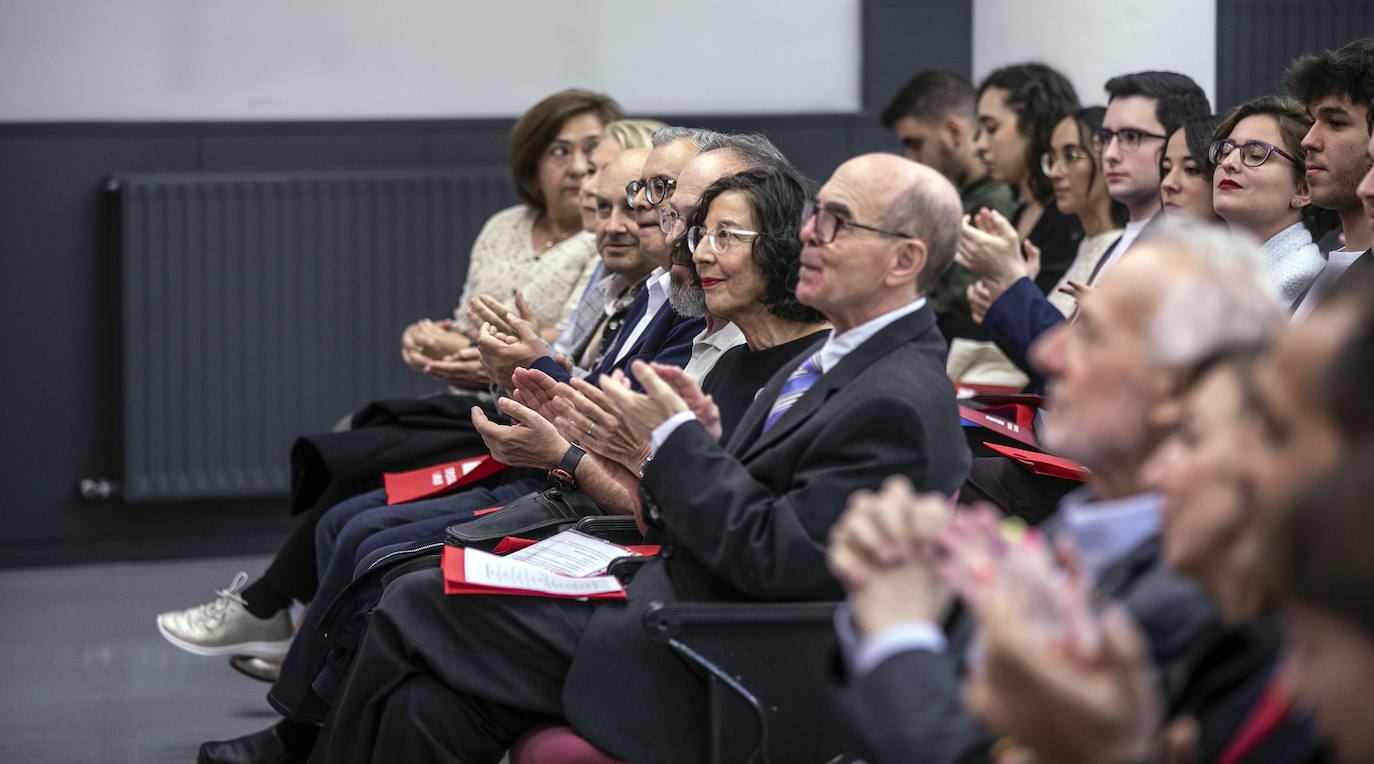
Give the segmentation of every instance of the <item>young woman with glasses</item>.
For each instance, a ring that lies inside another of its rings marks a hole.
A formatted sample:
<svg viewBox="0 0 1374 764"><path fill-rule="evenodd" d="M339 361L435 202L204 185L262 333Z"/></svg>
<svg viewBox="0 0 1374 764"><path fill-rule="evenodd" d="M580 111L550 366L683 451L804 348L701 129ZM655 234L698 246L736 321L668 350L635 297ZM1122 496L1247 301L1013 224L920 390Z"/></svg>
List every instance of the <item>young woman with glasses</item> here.
<svg viewBox="0 0 1374 764"><path fill-rule="evenodd" d="M1305 179L1306 150L1301 143L1312 122L1303 107L1294 101L1266 95L1232 109L1214 133L1208 159L1216 166L1212 179L1213 201L1216 213L1234 229L1244 230L1259 240L1275 284L1285 305L1291 308L1314 281L1326 263L1303 220L1303 211L1310 203L1310 194Z"/></svg>

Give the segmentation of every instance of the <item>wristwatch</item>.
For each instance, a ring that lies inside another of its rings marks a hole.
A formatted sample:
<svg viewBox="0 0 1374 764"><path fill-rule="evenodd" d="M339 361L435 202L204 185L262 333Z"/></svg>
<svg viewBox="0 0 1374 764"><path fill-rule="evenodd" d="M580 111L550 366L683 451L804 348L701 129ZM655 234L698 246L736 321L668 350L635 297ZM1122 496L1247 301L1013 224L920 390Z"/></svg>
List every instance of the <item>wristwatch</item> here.
<svg viewBox="0 0 1374 764"><path fill-rule="evenodd" d="M569 448L558 465L548 471L547 476L549 483L554 487L564 492L569 492L575 489L577 485L575 474L576 467L586 453L578 444L570 444Z"/></svg>

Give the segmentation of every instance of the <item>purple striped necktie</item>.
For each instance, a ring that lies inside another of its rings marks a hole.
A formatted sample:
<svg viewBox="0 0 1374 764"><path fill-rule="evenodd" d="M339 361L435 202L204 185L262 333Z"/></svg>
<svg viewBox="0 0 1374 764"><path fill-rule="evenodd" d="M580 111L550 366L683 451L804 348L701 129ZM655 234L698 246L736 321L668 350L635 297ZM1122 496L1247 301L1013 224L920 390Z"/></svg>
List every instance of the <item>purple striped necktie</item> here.
<svg viewBox="0 0 1374 764"><path fill-rule="evenodd" d="M819 368L818 362L819 352L804 361L785 381L762 427L760 434L766 433L769 429L815 382L822 374Z"/></svg>

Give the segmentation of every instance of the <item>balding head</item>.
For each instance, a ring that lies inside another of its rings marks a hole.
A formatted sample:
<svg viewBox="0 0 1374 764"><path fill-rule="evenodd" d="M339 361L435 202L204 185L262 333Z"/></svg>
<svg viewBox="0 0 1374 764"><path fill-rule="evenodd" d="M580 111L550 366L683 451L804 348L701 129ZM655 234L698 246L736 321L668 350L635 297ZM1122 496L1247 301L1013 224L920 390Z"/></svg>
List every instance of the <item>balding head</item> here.
<svg viewBox="0 0 1374 764"><path fill-rule="evenodd" d="M1283 325L1283 314L1271 288L1263 278L1264 268L1256 246L1248 239L1196 222L1170 221L1136 243L1130 254L1103 275L1099 284L1080 299L1077 319L1046 334L1033 346L1031 362L1050 377L1055 414L1044 431L1045 446L1100 472L1106 469L1128 474L1138 469L1163 436L1176 425L1181 384L1192 366L1223 348L1262 342Z"/></svg>
<svg viewBox="0 0 1374 764"><path fill-rule="evenodd" d="M802 228L803 251L801 276L796 293L800 301L825 313L839 333L916 300L952 261L957 245L962 209L956 189L937 171L901 157L888 154L868 154L844 162L817 193L819 213Z"/></svg>

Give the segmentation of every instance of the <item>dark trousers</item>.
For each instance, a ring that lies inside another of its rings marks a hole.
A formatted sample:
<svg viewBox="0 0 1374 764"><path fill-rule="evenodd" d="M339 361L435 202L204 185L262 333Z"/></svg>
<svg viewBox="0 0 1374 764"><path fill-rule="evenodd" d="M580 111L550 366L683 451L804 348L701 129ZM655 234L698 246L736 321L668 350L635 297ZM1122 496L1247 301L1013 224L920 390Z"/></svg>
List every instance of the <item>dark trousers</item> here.
<svg viewBox="0 0 1374 764"><path fill-rule="evenodd" d="M313 752L311 762L456 761L468 764L495 763L521 733L539 722L563 717L562 691L574 653L596 607L623 607L623 603L597 603L521 596L443 595L441 571L434 569L405 575L390 585L373 615L354 667Z"/></svg>

